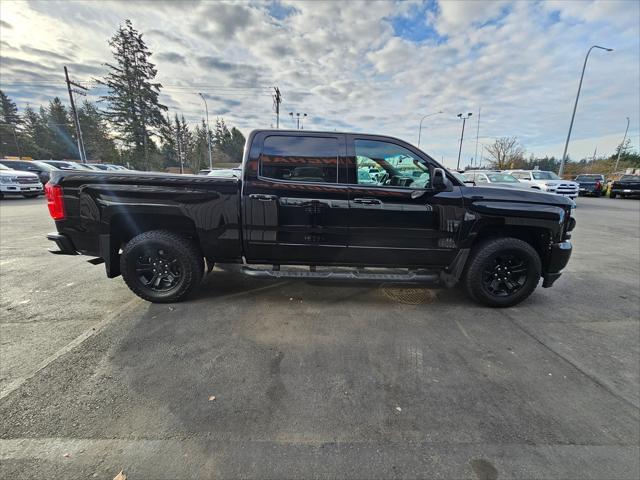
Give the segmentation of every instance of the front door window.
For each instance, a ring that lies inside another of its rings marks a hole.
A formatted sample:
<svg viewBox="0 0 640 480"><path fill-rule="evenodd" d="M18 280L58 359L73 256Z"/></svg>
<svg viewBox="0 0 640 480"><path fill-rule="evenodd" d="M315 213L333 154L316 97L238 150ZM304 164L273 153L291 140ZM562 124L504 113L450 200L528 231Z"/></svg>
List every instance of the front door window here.
<svg viewBox="0 0 640 480"><path fill-rule="evenodd" d="M388 142L373 140L355 140L356 166L357 170L356 181L357 185L380 186L392 186L416 189L423 189L428 187L430 183L430 172L428 166L420 159L404 147Z"/></svg>

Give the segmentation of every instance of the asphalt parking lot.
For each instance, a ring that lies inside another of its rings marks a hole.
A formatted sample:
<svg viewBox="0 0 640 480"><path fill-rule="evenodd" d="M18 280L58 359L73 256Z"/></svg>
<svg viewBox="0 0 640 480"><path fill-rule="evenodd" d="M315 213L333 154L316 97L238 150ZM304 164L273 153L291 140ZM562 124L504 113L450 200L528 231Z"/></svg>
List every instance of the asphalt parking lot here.
<svg viewBox="0 0 640 480"><path fill-rule="evenodd" d="M481 479L532 478L589 479L640 477L640 201L579 198L573 257L564 275L552 289L538 289L525 303L507 310L478 307L456 290L397 289L392 286L259 281L242 277L231 269L213 271L192 300L172 305L151 305L130 294L121 279L107 280L103 266L92 266L81 256L59 258L48 253L45 234L54 229L43 200L6 199L0 202L0 420L0 477L5 478L112 478L122 469L130 479L219 478L458 478Z"/></svg>

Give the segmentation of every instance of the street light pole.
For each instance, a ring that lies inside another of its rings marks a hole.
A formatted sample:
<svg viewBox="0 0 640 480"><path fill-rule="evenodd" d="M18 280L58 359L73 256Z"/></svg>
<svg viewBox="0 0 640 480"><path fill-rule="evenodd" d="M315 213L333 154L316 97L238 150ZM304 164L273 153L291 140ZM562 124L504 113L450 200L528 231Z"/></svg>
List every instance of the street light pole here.
<svg viewBox="0 0 640 480"><path fill-rule="evenodd" d="M461 113L457 115L457 116L463 120L462 132L461 135L459 151L456 170L459 170L459 166L460 162L462 145L464 136L464 134L466 119L470 118L473 114L470 112L465 116Z"/></svg>
<svg viewBox="0 0 640 480"><path fill-rule="evenodd" d="M569 141L570 139L573 125L578 102L587 62L589 55L594 48L604 50L609 52L613 51L613 49L600 46L596 45L592 45L586 54L580 79L576 97L574 105L568 133L562 157L558 175L562 176L566 159Z"/></svg>
<svg viewBox="0 0 640 480"><path fill-rule="evenodd" d="M419 125L419 131L418 142L417 147L420 148L421 134L422 124L424 119L435 115L443 113L443 111L439 111L434 113L424 115L421 119Z"/></svg>
<svg viewBox="0 0 640 480"><path fill-rule="evenodd" d="M617 172L619 162L622 151L624 147L624 145L628 131L630 121L629 117L626 117L627 123L624 136L618 153L613 173Z"/></svg>
<svg viewBox="0 0 640 480"><path fill-rule="evenodd" d="M206 100L203 94L199 92L199 96L203 99L205 107L206 116L207 132L208 147L209 163L210 170L214 169L213 168L212 161L211 138L211 133L209 123L208 108Z"/></svg>
<svg viewBox="0 0 640 480"><path fill-rule="evenodd" d="M297 123L297 127L298 131L300 128L300 124L301 114L303 119L308 116L307 115L306 113L295 112L295 116ZM294 112L290 112L289 114L292 118L293 120L294 116Z"/></svg>

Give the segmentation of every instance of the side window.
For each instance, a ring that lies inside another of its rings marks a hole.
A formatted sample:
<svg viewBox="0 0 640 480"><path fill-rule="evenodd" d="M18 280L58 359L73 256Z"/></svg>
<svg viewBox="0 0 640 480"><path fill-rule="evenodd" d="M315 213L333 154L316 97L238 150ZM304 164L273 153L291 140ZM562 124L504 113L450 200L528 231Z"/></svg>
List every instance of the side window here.
<svg viewBox="0 0 640 480"><path fill-rule="evenodd" d="M356 183L360 185L396 186L420 189L430 186L430 171L425 162L403 147L389 142L370 140L355 140L356 167L357 171L356 178Z"/></svg>
<svg viewBox="0 0 640 480"><path fill-rule="evenodd" d="M470 182L474 182L474 174L472 173L464 173L463 176L465 180L465 181Z"/></svg>
<svg viewBox="0 0 640 480"><path fill-rule="evenodd" d="M272 179L305 182L337 183L338 155L338 139L334 137L322 137L274 135L267 137L264 141L262 153L260 159L260 175Z"/></svg>
<svg viewBox="0 0 640 480"><path fill-rule="evenodd" d="M513 172L512 176L513 175L516 178L520 180L529 180L529 174L525 172Z"/></svg>
<svg viewBox="0 0 640 480"><path fill-rule="evenodd" d="M487 178L486 175L482 174L477 174L476 177L476 182L479 183L489 183Z"/></svg>

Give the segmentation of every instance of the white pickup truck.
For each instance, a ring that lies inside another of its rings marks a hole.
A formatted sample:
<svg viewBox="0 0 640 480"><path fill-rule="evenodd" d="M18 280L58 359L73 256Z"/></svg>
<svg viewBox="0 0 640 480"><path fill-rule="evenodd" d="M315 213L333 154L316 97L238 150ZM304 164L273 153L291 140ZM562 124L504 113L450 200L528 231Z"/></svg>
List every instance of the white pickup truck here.
<svg viewBox="0 0 640 480"><path fill-rule="evenodd" d="M43 193L43 187L37 174L27 172L14 170L0 164L0 198L4 198L4 195L11 194L20 195L26 198L35 198Z"/></svg>
<svg viewBox="0 0 640 480"><path fill-rule="evenodd" d="M577 182L564 180L552 171L532 170L506 170L502 172L510 174L521 182L529 184L531 188L539 190L543 192L558 194L574 199L578 197L579 191L579 185Z"/></svg>

